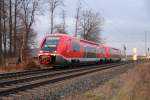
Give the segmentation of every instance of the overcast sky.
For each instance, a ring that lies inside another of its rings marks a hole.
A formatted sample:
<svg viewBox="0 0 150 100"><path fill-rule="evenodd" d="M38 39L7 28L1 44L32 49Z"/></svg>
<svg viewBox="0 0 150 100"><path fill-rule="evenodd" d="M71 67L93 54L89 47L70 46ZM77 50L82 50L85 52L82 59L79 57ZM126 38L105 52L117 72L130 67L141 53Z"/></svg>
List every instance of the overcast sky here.
<svg viewBox="0 0 150 100"><path fill-rule="evenodd" d="M144 44L145 36L145 32L147 32L148 36L148 40L150 40L150 1L148 0L81 0L82 5L84 9L89 8L93 10L94 12L98 12L99 13L104 17L105 21L103 28L102 36L105 40L106 44L110 46L122 49L124 44L125 45L127 46L127 52L131 54L132 52L132 48L137 48L139 54L144 54L145 45ZM66 22L67 20L67 28L69 33L73 35L74 29L74 17L76 9L76 5L78 0L64 0L65 2L65 8L67 16ZM39 34L38 36L38 40L41 41L41 40L46 33L50 30L49 22L50 24L48 12L47 14L46 12L44 16L38 16L34 28ZM62 21L58 18L60 17L60 13L56 13L55 18L56 16L55 22L58 23ZM150 48L150 41L148 41L148 45ZM61 7L56 10L60 11L62 7Z"/></svg>

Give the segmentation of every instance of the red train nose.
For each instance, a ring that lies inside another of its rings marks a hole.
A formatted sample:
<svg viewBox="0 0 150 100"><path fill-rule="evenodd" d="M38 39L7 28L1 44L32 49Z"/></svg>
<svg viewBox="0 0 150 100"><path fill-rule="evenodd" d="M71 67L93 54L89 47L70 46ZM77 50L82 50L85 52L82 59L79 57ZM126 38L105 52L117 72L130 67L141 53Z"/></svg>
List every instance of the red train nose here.
<svg viewBox="0 0 150 100"><path fill-rule="evenodd" d="M51 56L40 56L39 59L41 64L48 64L52 62L52 60Z"/></svg>

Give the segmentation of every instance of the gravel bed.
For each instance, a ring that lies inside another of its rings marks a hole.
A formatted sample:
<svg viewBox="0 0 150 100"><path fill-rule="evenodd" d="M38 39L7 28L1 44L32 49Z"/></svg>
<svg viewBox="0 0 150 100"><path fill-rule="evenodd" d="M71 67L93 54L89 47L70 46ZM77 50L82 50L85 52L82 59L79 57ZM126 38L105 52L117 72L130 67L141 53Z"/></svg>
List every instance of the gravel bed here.
<svg viewBox="0 0 150 100"><path fill-rule="evenodd" d="M121 74L127 71L128 69L133 68L134 65L132 64L128 65L125 65L118 67L97 72L82 76L71 79L65 80L63 82L55 84L47 85L35 88L36 89L29 90L22 92L20 92L15 95L11 95L7 97L3 97L0 99L5 100L60 100L67 96L78 94L79 94L86 91L87 90L91 89L111 79L116 76Z"/></svg>

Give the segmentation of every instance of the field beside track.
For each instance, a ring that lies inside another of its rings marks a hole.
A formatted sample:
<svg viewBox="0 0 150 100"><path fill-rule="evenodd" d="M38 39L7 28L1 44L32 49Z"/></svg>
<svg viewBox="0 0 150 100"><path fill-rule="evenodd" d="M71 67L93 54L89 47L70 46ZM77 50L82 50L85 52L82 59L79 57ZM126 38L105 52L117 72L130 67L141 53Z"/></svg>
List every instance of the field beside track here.
<svg viewBox="0 0 150 100"><path fill-rule="evenodd" d="M127 72L116 77L101 85L100 85L94 89L87 91L81 94L68 97L67 97L63 100L150 100L150 63L146 63L146 64L136 66L132 69L128 70Z"/></svg>

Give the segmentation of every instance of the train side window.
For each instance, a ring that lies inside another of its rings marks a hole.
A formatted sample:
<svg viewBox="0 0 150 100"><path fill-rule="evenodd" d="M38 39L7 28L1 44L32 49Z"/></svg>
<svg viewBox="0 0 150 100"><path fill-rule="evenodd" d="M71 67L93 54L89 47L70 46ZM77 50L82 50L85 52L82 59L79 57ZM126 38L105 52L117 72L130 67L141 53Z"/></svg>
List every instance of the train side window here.
<svg viewBox="0 0 150 100"><path fill-rule="evenodd" d="M100 53L99 52L99 48L96 48L96 54Z"/></svg>
<svg viewBox="0 0 150 100"><path fill-rule="evenodd" d="M80 52L80 44L76 43L72 43L72 48L74 52Z"/></svg>
<svg viewBox="0 0 150 100"><path fill-rule="evenodd" d="M103 48L99 48L99 53L103 53Z"/></svg>
<svg viewBox="0 0 150 100"><path fill-rule="evenodd" d="M86 47L87 53L87 58L96 58L96 48L90 47Z"/></svg>

